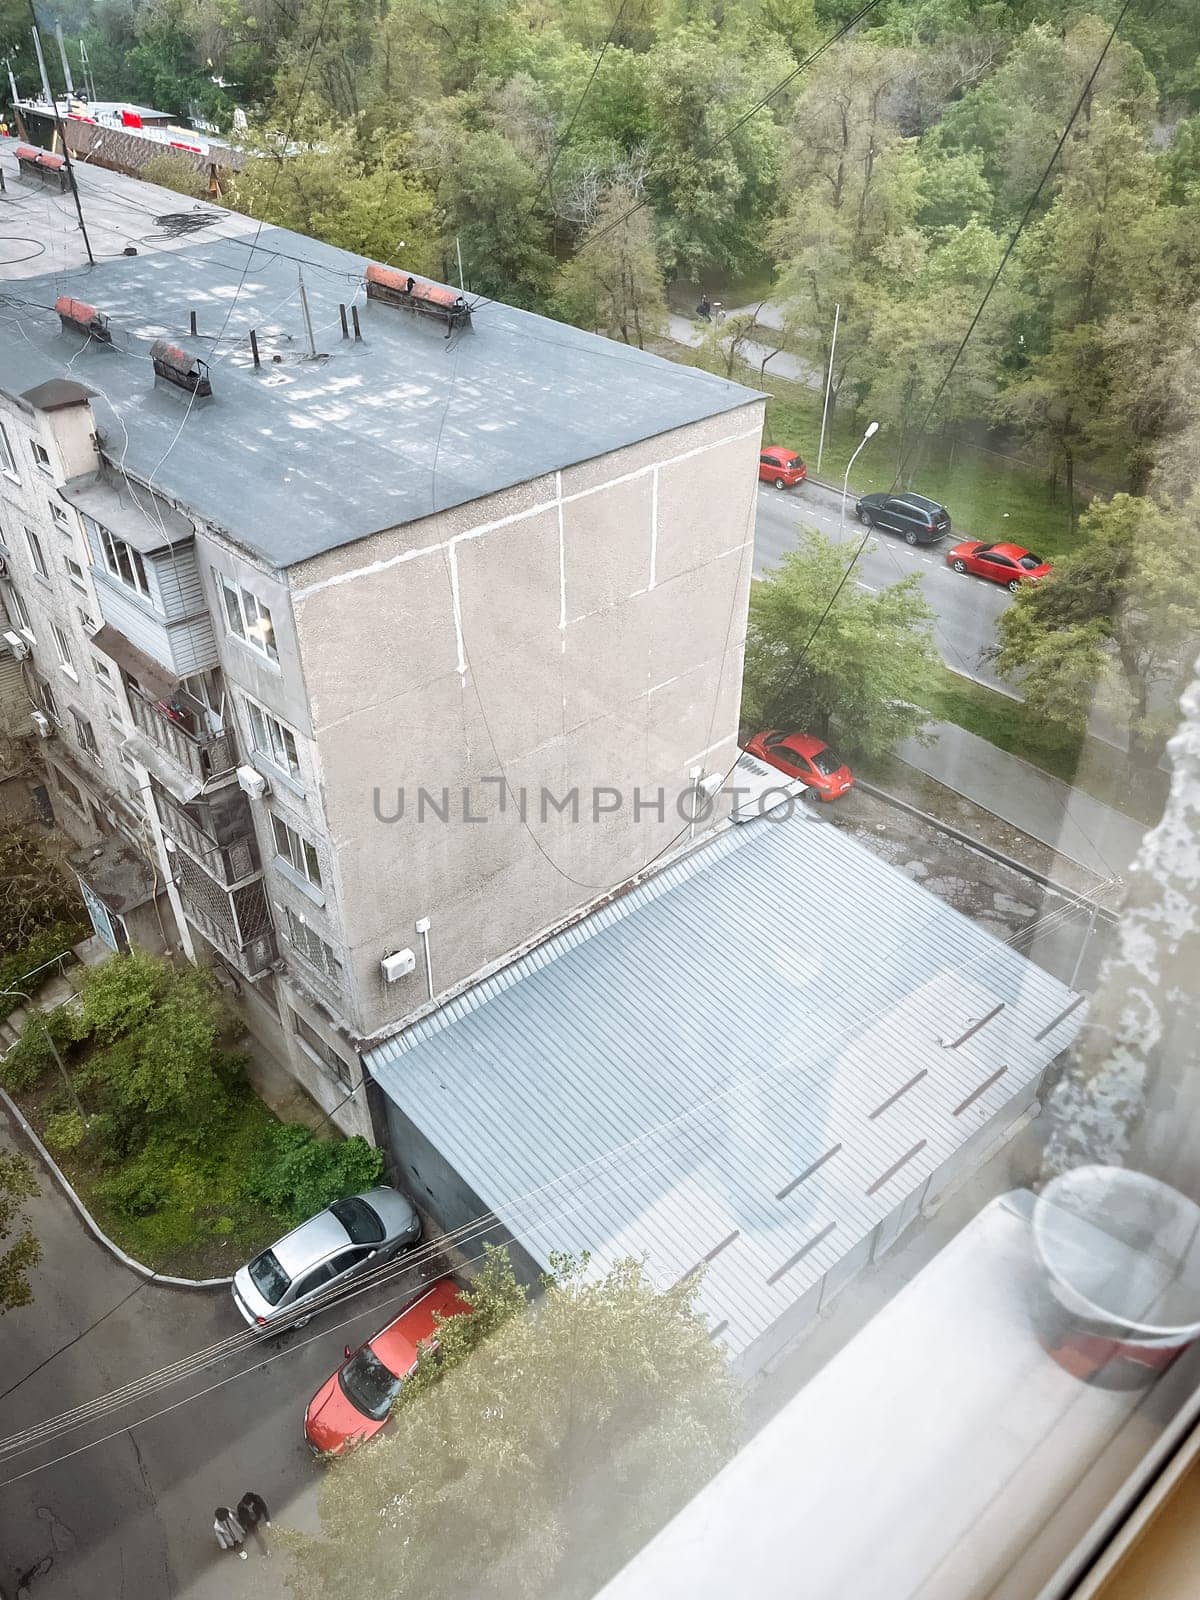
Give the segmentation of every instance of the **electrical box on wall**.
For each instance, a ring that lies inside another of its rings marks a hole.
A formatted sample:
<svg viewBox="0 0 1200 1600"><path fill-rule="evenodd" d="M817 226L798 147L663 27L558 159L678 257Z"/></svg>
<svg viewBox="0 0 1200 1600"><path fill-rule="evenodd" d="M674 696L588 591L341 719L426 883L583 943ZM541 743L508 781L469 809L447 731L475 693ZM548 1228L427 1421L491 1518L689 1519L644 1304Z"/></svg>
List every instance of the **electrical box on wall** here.
<svg viewBox="0 0 1200 1600"><path fill-rule="evenodd" d="M18 660L25 659L30 653L28 643L14 632L4 632L3 641L8 647L13 657Z"/></svg>
<svg viewBox="0 0 1200 1600"><path fill-rule="evenodd" d="M383 958L381 964L382 973L386 982L393 982L415 971L416 959L412 949L405 948Z"/></svg>

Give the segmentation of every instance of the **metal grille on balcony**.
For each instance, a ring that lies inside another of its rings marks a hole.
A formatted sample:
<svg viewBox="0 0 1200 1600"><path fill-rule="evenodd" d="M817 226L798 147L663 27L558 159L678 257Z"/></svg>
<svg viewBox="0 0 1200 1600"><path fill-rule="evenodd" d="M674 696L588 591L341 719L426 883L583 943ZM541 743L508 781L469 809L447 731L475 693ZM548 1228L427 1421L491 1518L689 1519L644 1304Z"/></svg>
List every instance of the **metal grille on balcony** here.
<svg viewBox="0 0 1200 1600"><path fill-rule="evenodd" d="M165 832L180 846L192 855L207 872L227 887L260 871L261 865L247 805L245 809L246 830L243 837L230 839L224 845L212 834L205 830L180 802L152 778L152 787Z"/></svg>
<svg viewBox="0 0 1200 1600"><path fill-rule="evenodd" d="M275 956L274 932L265 891L261 880L256 880L237 889L226 891L187 854L177 852L175 858L176 874L185 912L189 920L248 977L253 978L267 970Z"/></svg>
<svg viewBox="0 0 1200 1600"><path fill-rule="evenodd" d="M153 701L129 684L128 695L132 717L139 730L179 766L203 784L235 769L237 762L236 750L231 729L214 733L206 731L206 709L182 690L178 691L170 703Z"/></svg>

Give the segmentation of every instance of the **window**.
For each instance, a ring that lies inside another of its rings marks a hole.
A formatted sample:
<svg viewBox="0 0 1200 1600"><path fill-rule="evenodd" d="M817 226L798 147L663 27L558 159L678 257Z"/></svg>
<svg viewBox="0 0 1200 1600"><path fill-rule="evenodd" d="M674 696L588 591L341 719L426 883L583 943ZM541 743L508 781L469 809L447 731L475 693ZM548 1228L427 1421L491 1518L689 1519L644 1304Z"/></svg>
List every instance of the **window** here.
<svg viewBox="0 0 1200 1600"><path fill-rule="evenodd" d="M71 515L67 508L57 501L50 501L49 506L52 518L59 529L69 534L74 531Z"/></svg>
<svg viewBox="0 0 1200 1600"><path fill-rule="evenodd" d="M280 818L272 814L271 819L277 855L285 861L297 872L319 889L322 885L322 881L318 856L314 846Z"/></svg>
<svg viewBox="0 0 1200 1600"><path fill-rule="evenodd" d="M229 630L260 653L273 661L279 660L270 610L251 593L223 575L217 573L222 591Z"/></svg>
<svg viewBox="0 0 1200 1600"><path fill-rule="evenodd" d="M48 569L41 543L37 535L33 530L25 528L25 536L31 560L38 575L44 579L48 577Z"/></svg>
<svg viewBox="0 0 1200 1600"><path fill-rule="evenodd" d="M85 753L99 764L101 759L91 723L76 710L71 707L71 716L76 740Z"/></svg>
<svg viewBox="0 0 1200 1600"><path fill-rule="evenodd" d="M92 668L99 687L107 694L115 696L116 692L115 681L111 666L93 654L91 660Z"/></svg>
<svg viewBox="0 0 1200 1600"><path fill-rule="evenodd" d="M69 638L61 627L57 623L52 623L52 633L60 666L74 677L75 669Z"/></svg>
<svg viewBox="0 0 1200 1600"><path fill-rule="evenodd" d="M82 568L79 563L67 556L64 560L70 583L82 592L86 592L86 584Z"/></svg>
<svg viewBox="0 0 1200 1600"><path fill-rule="evenodd" d="M293 1010L291 1014L293 1029L304 1053L316 1059L323 1067L332 1072L347 1089L351 1088L353 1076L350 1065L343 1057L330 1047L322 1037L297 1013Z"/></svg>
<svg viewBox="0 0 1200 1600"><path fill-rule="evenodd" d="M28 612L23 600L18 592L10 586L5 590L10 614L16 621L19 628L30 640L34 639Z"/></svg>
<svg viewBox="0 0 1200 1600"><path fill-rule="evenodd" d="M141 554L101 525L89 519L89 528L99 547L104 568L116 579L145 598L150 599L150 591L144 562Z"/></svg>
<svg viewBox="0 0 1200 1600"><path fill-rule="evenodd" d="M61 717L56 699L49 683L39 677L35 677L34 681L35 689L35 698L43 711L57 724L61 724Z"/></svg>
<svg viewBox="0 0 1200 1600"><path fill-rule="evenodd" d="M51 472L51 462L49 453L41 443L35 440L31 442L31 449L35 463L40 470L47 473Z"/></svg>
<svg viewBox="0 0 1200 1600"><path fill-rule="evenodd" d="M301 777L296 740L294 734L273 716L255 702L247 699L246 704L251 727L253 748L281 771L290 775L298 783Z"/></svg>
<svg viewBox="0 0 1200 1600"><path fill-rule="evenodd" d="M76 784L57 768L54 768L57 786L62 794L75 809L82 815L87 816L86 803L82 792Z"/></svg>
<svg viewBox="0 0 1200 1600"><path fill-rule="evenodd" d="M0 470L12 477L17 477L15 457L4 426L0 423Z"/></svg>
<svg viewBox="0 0 1200 1600"><path fill-rule="evenodd" d="M98 630L93 617L81 608L77 608L77 614L81 626L85 633L89 635L95 634Z"/></svg>
<svg viewBox="0 0 1200 1600"><path fill-rule="evenodd" d="M327 977L335 981L340 978L341 964L330 946L296 913L287 907L288 935L290 941L300 955L315 968Z"/></svg>

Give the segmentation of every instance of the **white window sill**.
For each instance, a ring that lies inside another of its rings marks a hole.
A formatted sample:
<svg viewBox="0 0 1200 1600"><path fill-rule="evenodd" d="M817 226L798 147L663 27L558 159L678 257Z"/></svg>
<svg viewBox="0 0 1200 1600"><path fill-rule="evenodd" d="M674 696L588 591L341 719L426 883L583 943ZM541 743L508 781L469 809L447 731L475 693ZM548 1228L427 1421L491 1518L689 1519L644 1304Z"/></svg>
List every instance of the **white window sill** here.
<svg viewBox="0 0 1200 1600"><path fill-rule="evenodd" d="M79 684L79 678L78 674L73 667L60 662L59 665L61 672L74 683Z"/></svg>
<svg viewBox="0 0 1200 1600"><path fill-rule="evenodd" d="M244 651L256 663L282 675L282 670L278 657L270 655L231 630L226 628L226 637Z"/></svg>
<svg viewBox="0 0 1200 1600"><path fill-rule="evenodd" d="M252 749L253 762L271 782L277 782L299 798L305 798L305 790L301 781L276 765L269 755L257 749Z"/></svg>
<svg viewBox="0 0 1200 1600"><path fill-rule="evenodd" d="M272 865L285 879L318 906L324 907L326 899L323 889L314 884L282 856L276 855L273 859Z"/></svg>

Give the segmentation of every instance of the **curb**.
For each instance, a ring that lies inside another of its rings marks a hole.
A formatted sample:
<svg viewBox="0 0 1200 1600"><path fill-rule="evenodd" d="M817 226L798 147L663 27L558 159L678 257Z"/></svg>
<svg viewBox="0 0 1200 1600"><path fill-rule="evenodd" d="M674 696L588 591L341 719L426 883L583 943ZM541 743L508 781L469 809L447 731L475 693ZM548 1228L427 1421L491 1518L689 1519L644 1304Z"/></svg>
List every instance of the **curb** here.
<svg viewBox="0 0 1200 1600"><path fill-rule="evenodd" d="M0 1100L10 1112L65 1193L87 1228L104 1248L125 1266L148 1281L172 1287L187 1288L211 1288L228 1286L233 1280L229 1277L195 1280L157 1273L128 1255L103 1232L43 1143L32 1126L6 1090L0 1087Z"/></svg>
<svg viewBox="0 0 1200 1600"><path fill-rule="evenodd" d="M860 778L856 780L858 788L936 829L972 850L1041 885L1081 908L1096 909L1098 918L1114 926L1119 922L1118 914L1070 888L988 845L982 843L958 829L867 781Z"/></svg>

